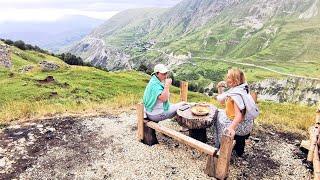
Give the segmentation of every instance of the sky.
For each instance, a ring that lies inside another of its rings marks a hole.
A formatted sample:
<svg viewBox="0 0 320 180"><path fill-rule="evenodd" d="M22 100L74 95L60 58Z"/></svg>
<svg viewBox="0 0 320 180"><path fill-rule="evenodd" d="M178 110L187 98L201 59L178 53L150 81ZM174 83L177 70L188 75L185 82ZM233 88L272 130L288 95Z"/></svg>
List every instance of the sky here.
<svg viewBox="0 0 320 180"><path fill-rule="evenodd" d="M0 0L0 22L25 21L53 21L67 15L83 15L99 19L105 20L109 18L117 13L126 9L149 7L160 7L164 8L171 7L178 3L181 0Z"/></svg>

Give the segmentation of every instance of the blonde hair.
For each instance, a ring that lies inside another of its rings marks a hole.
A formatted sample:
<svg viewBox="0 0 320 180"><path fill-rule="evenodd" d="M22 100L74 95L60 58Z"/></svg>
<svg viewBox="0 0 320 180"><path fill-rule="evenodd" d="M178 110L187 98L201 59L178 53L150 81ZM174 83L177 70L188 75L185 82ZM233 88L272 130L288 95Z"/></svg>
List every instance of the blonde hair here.
<svg viewBox="0 0 320 180"><path fill-rule="evenodd" d="M229 69L227 74L227 78L229 78L232 82L234 86L237 86L242 84L245 83L246 79L245 81L245 76L243 72L244 71L242 71L239 69L231 68L233 69Z"/></svg>

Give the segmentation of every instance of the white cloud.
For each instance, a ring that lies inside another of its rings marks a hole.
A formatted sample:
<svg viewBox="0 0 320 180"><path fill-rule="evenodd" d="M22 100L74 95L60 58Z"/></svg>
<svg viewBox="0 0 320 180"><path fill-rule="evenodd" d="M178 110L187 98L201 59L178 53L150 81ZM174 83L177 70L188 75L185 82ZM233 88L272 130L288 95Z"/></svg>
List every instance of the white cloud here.
<svg viewBox="0 0 320 180"><path fill-rule="evenodd" d="M66 15L83 15L91 17L105 20L109 18L118 12L123 10L132 8L151 7L169 7L174 5L180 0L134 0L136 1L128 0L0 0L0 22L3 21L52 21Z"/></svg>
<svg viewBox="0 0 320 180"><path fill-rule="evenodd" d="M1 11L0 14L0 22L3 21L53 21L64 16L69 15L82 15L94 18L106 20L119 12L117 11L109 11L105 12L91 11L85 11L74 9L54 9L50 8L32 9L16 9L12 8L10 9L6 9Z"/></svg>

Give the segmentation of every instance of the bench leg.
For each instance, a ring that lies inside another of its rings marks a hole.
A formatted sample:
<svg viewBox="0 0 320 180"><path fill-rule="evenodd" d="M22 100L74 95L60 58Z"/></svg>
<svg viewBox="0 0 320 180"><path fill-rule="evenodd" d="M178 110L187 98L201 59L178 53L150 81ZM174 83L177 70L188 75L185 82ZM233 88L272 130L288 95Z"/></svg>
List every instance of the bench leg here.
<svg viewBox="0 0 320 180"><path fill-rule="evenodd" d="M195 139L205 143L207 142L207 137L206 130L205 128L203 129L190 129L189 132L189 136Z"/></svg>
<svg viewBox="0 0 320 180"><path fill-rule="evenodd" d="M215 175L215 167L217 162L217 158L216 156L208 155L207 160L207 162L205 172L209 177L214 177Z"/></svg>
<svg viewBox="0 0 320 180"><path fill-rule="evenodd" d="M151 146L155 144L158 144L158 141L156 135L155 130L149 127L144 123L144 128L143 143L148 145Z"/></svg>
<svg viewBox="0 0 320 180"><path fill-rule="evenodd" d="M228 177L229 167L231 156L232 149L233 145L233 140L234 138L232 134L223 134L221 140L220 154L218 158L217 163L215 167L215 178L220 179L225 179Z"/></svg>

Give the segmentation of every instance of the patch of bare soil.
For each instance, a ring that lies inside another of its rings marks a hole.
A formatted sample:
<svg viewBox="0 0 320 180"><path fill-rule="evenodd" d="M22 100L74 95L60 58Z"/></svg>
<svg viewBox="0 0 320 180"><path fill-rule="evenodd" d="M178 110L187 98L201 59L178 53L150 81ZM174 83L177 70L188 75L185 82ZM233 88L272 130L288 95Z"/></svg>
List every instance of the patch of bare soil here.
<svg viewBox="0 0 320 180"><path fill-rule="evenodd" d="M53 76L48 76L44 79L42 80L36 80L41 84L45 84L55 82L55 80Z"/></svg>
<svg viewBox="0 0 320 180"><path fill-rule="evenodd" d="M136 119L135 110L118 116L108 115L101 117L79 118L71 117L50 119L38 121L12 124L0 130L0 179L127 179L131 178L138 179L210 179L204 172L206 161L206 155L177 142L166 136L158 134L159 144L150 147L141 143L136 140ZM276 132L270 129L257 126L251 136L246 143L245 153L242 157L232 156L229 179L310 179L310 174L303 164L304 154L300 152L298 145L301 136ZM160 124L179 130L179 125L172 121L165 121ZM211 129L208 133L209 142L213 142Z"/></svg>

